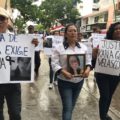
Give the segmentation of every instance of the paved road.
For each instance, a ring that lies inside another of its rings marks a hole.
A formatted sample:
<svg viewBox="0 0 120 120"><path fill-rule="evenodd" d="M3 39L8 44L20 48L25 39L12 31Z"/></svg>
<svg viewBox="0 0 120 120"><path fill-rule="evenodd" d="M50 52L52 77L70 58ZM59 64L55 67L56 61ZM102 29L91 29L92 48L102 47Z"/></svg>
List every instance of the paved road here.
<svg viewBox="0 0 120 120"><path fill-rule="evenodd" d="M49 72L49 67L48 63L47 58L44 54L41 54L42 62L39 73L40 73L38 78L36 79L35 83L29 84L22 84L22 120L61 120L61 110L62 108L59 94L56 86L51 90L48 89L49 80L48 76ZM97 86L93 79L93 74L94 72L92 71L88 79L89 80L85 80L84 85L78 99L73 115L73 120L99 120L98 109L98 100L99 96ZM112 104L110 109L109 113L113 118L113 120L120 120L120 84L113 98ZM5 114L6 120L8 120L7 109L5 109Z"/></svg>

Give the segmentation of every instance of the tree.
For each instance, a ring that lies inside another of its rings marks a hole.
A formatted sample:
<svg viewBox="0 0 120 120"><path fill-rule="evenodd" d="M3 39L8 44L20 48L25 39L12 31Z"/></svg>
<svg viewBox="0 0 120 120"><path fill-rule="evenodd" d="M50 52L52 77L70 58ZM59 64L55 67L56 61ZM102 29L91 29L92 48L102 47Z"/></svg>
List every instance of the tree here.
<svg viewBox="0 0 120 120"><path fill-rule="evenodd" d="M17 26L18 31L16 32L20 33L23 32L24 28L25 28L24 23L25 25L25 22L23 18L24 17L20 17L16 18L14 25L16 28Z"/></svg>
<svg viewBox="0 0 120 120"><path fill-rule="evenodd" d="M47 18L47 22L49 27L52 25L50 24L54 24L54 21L57 20L61 23L65 25L66 24L70 22L76 23L75 22L76 16L80 16L79 12L77 10L74 6L77 2L80 2L80 0L46 0L43 2L42 3L40 7L41 8L39 9L44 11L44 14ZM40 22L42 18L43 19L41 16L40 20ZM44 20L45 23L46 19L46 17ZM48 21L49 19L49 23Z"/></svg>
<svg viewBox="0 0 120 120"><path fill-rule="evenodd" d="M76 19L76 16L80 16L80 15L76 8L74 7L77 2L80 2L80 0L44 0L40 6L38 8L36 5L32 5L33 0L11 0L11 7L14 8L18 9L20 12L23 20L21 20L25 22L24 23L28 21L29 20L34 21L39 24L41 24L45 27L42 28L50 28L54 23L55 25L55 20L59 21L60 23L64 25L70 22L71 22L75 23ZM17 23L19 23L18 21Z"/></svg>
<svg viewBox="0 0 120 120"><path fill-rule="evenodd" d="M14 24L17 26L20 31L25 28L23 27L25 26L23 26L26 22L30 20L33 21L39 21L37 17L40 15L38 15L39 13L39 9L36 5L32 5L33 0L11 0L11 7L15 9L18 9L20 11L21 15L22 16L20 16L16 19Z"/></svg>
<svg viewBox="0 0 120 120"><path fill-rule="evenodd" d="M43 25L41 24L39 24L35 26L35 29L38 31L44 31L45 29Z"/></svg>
<svg viewBox="0 0 120 120"><path fill-rule="evenodd" d="M36 5L32 5L33 0L11 0L11 7L14 8L18 9L20 11L21 15L24 19L24 21L32 20L36 20L38 14L37 11L38 11L38 7Z"/></svg>

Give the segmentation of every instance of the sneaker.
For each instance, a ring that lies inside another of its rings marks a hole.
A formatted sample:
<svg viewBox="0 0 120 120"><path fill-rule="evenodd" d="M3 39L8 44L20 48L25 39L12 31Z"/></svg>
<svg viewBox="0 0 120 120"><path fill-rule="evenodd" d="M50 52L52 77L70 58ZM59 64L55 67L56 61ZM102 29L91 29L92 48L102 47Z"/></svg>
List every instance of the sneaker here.
<svg viewBox="0 0 120 120"><path fill-rule="evenodd" d="M104 119L100 119L103 120L112 120L112 119L108 114Z"/></svg>
<svg viewBox="0 0 120 120"><path fill-rule="evenodd" d="M106 117L106 120L112 120L112 119L108 114Z"/></svg>
<svg viewBox="0 0 120 120"><path fill-rule="evenodd" d="M39 71L37 71L35 72L37 77L39 76Z"/></svg>
<svg viewBox="0 0 120 120"><path fill-rule="evenodd" d="M53 88L53 84L50 83L49 85L49 89L52 89Z"/></svg>
<svg viewBox="0 0 120 120"><path fill-rule="evenodd" d="M57 87L58 83L57 81L56 81L54 81L54 85L56 85Z"/></svg>

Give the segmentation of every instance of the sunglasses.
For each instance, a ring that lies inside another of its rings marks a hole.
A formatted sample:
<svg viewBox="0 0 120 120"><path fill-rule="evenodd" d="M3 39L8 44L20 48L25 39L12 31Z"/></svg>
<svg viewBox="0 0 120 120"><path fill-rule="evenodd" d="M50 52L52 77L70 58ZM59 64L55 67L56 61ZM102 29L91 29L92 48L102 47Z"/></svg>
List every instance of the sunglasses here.
<svg viewBox="0 0 120 120"><path fill-rule="evenodd" d="M6 18L4 16L0 16L0 21L5 21Z"/></svg>

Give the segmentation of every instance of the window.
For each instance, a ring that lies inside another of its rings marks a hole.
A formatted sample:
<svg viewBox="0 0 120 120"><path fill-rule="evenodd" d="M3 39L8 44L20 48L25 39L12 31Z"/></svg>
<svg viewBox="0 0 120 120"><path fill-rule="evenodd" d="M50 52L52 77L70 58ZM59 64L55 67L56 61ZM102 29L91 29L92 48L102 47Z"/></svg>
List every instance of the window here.
<svg viewBox="0 0 120 120"><path fill-rule="evenodd" d="M99 16L96 16L94 20L94 21L96 24L99 20Z"/></svg>
<svg viewBox="0 0 120 120"><path fill-rule="evenodd" d="M119 1L116 5L117 10L120 10L120 3Z"/></svg>
<svg viewBox="0 0 120 120"><path fill-rule="evenodd" d="M92 8L93 11L99 11L99 8Z"/></svg>
<svg viewBox="0 0 120 120"><path fill-rule="evenodd" d="M105 13L104 16L104 22L107 22L108 20L108 13Z"/></svg>
<svg viewBox="0 0 120 120"><path fill-rule="evenodd" d="M90 31L91 30L91 26L89 25L86 26L86 31Z"/></svg>
<svg viewBox="0 0 120 120"><path fill-rule="evenodd" d="M93 0L93 3L97 3L101 0Z"/></svg>

